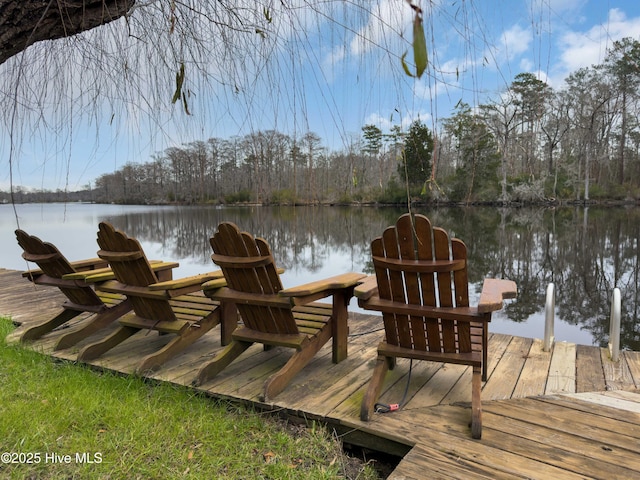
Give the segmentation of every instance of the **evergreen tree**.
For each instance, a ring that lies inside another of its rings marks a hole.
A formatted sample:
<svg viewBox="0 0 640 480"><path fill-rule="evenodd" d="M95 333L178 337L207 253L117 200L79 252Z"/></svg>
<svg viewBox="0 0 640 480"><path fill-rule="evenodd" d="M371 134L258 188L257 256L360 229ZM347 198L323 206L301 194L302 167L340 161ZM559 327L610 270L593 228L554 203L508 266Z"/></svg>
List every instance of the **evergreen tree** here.
<svg viewBox="0 0 640 480"><path fill-rule="evenodd" d="M404 141L404 150L398 170L400 178L405 180L410 187L418 187L424 185L431 175L431 161L433 152L434 144L433 136L427 127L418 120L416 120L411 125Z"/></svg>

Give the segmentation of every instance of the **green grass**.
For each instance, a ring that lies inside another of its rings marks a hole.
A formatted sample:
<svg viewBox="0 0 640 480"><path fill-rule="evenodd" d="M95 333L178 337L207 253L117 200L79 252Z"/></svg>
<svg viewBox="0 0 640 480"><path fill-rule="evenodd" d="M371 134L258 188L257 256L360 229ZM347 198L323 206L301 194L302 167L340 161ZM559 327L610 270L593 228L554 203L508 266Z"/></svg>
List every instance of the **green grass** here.
<svg viewBox="0 0 640 480"><path fill-rule="evenodd" d="M7 346L3 340L13 327L7 319L0 319L0 452L22 453L16 460L32 460L33 464L0 462L0 478L23 479L156 479L179 478L281 479L378 478L372 466L357 464L343 455L339 442L323 427L296 428L272 417L200 395L186 388L146 382L142 379L101 372L67 362L57 362L48 357L19 346Z"/></svg>

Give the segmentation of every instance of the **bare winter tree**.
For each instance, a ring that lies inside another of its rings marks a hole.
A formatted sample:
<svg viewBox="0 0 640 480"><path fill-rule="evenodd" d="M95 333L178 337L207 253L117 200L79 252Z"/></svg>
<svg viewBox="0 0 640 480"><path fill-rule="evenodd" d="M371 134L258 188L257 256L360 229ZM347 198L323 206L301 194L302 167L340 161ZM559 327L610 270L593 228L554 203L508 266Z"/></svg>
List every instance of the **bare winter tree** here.
<svg viewBox="0 0 640 480"><path fill-rule="evenodd" d="M54 144L43 147L50 157L73 157L68 148L77 138L78 125L95 125L94 144L109 142L122 133L156 146L154 138L195 137L179 133L183 130L200 131L203 139L213 133L205 130L206 120L228 116L240 132L263 128L265 120L289 134L309 130L305 109L308 101L303 76L312 70L328 110L336 105L322 80L331 74L319 56L328 29L335 44L343 46L331 53L336 60L376 49L395 65L399 76L403 76L400 55L411 46L410 35L405 37L401 30L423 14L412 2L399 0L384 11L368 0L319 2L304 0L284 2L273 0L48 0L38 1L0 0L0 122L8 136L0 139L0 147L10 151L9 168L16 166L23 139L55 137ZM361 62L359 75L368 76L367 68L378 68ZM166 147L166 142L157 144L157 151ZM87 165L101 160L88 157ZM69 165L61 165L62 175Z"/></svg>

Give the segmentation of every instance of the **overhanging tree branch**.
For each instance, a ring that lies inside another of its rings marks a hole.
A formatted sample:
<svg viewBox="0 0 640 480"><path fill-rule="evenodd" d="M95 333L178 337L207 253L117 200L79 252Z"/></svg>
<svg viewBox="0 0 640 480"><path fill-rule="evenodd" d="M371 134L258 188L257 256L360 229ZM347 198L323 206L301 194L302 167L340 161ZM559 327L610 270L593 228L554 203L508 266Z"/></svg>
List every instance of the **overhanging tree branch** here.
<svg viewBox="0 0 640 480"><path fill-rule="evenodd" d="M0 0L0 23L3 27L0 33L0 64L24 50L31 45L42 40L52 40L71 36L111 22L127 14L134 5L137 0L64 0L32 1Z"/></svg>

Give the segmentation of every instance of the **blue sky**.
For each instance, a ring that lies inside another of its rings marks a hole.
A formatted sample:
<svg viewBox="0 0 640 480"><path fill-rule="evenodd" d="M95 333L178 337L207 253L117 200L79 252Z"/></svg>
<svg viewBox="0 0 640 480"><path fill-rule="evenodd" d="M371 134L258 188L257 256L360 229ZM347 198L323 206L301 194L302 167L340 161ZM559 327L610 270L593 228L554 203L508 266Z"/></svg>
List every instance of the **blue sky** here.
<svg viewBox="0 0 640 480"><path fill-rule="evenodd" d="M118 96L110 94L89 105L87 91L60 109L46 108L36 113L21 113L11 142L8 133L12 115L2 116L0 188L7 191L10 179L8 158L11 150L13 184L31 188L78 190L102 174L112 172L128 162L144 162L165 148L212 137L227 138L257 130L275 129L290 135L301 136L308 131L317 133L328 150L344 150L361 136L361 126L373 123L386 132L393 125L407 126L417 117L434 130L460 100L472 105L498 97L519 73L532 72L555 88L561 88L567 75L579 68L601 63L611 42L626 37L640 38L640 2L634 0L444 0L415 2L422 6L430 61L428 71L419 81L404 75L399 58L410 47L412 12L404 0L383 0L367 2L298 2L303 7L283 15L274 5L265 38L253 55L250 50L238 55L226 73L213 64L207 67L215 78L232 78L228 85L204 80L195 71L187 69L187 86L190 92L190 115L170 103L171 85L140 102L118 103ZM0 67L6 112L13 77L8 70L11 60ZM158 65L139 65L147 73L139 76L142 87ZM34 69L24 84L49 71ZM49 89L66 88L66 83L52 83ZM207 55L216 56L215 38ZM79 75L70 68L66 79Z"/></svg>

